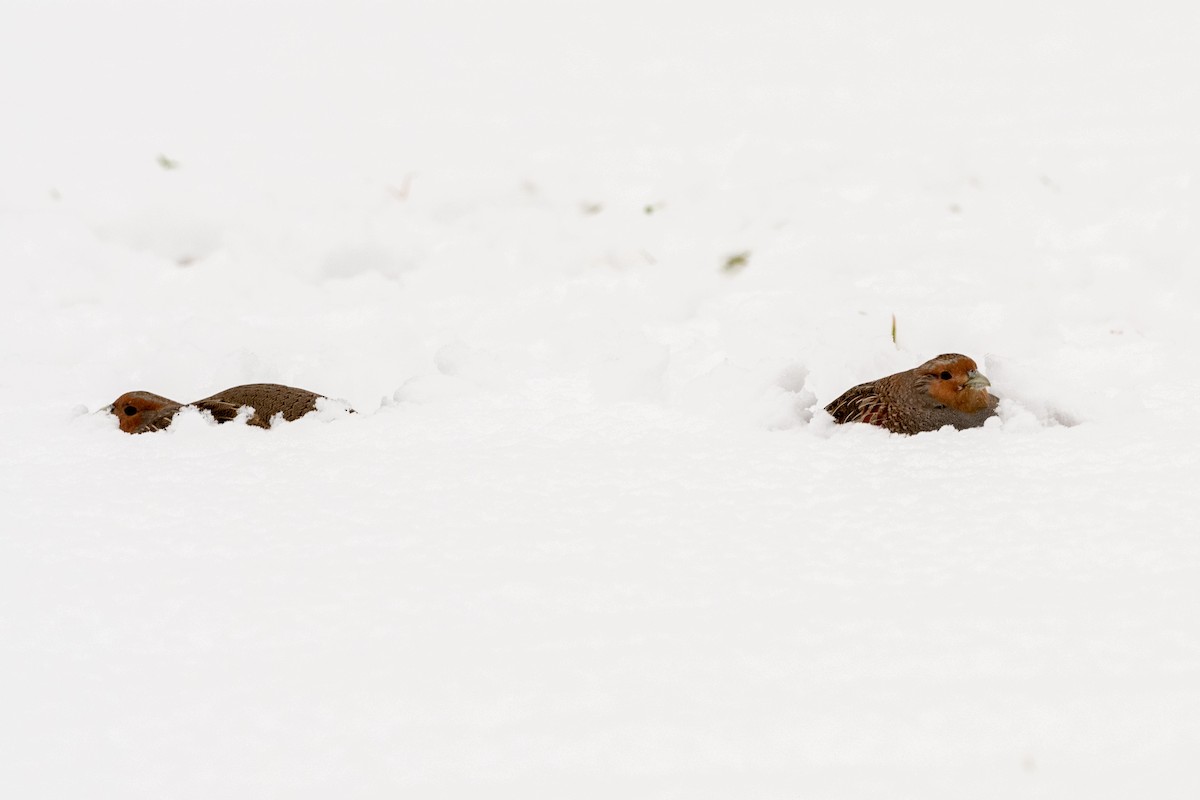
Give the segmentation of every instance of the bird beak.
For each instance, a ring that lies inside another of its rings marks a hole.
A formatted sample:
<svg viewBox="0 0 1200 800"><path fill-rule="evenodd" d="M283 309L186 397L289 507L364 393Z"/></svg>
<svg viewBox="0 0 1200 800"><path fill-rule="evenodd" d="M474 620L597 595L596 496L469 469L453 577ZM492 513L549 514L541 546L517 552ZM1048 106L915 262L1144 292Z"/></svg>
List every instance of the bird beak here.
<svg viewBox="0 0 1200 800"><path fill-rule="evenodd" d="M965 384L966 388L980 389L985 388L991 385L990 380L983 374L975 370L970 370L967 375L967 380Z"/></svg>

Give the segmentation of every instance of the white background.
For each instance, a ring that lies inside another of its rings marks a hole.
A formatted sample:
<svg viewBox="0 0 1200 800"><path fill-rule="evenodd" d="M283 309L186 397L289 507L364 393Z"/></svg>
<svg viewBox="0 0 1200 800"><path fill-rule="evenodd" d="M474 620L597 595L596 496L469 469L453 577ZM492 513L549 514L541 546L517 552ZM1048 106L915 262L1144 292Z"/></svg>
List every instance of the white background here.
<svg viewBox="0 0 1200 800"><path fill-rule="evenodd" d="M0 788L10 798L404 797L845 798L1180 797L1200 795L1200 568L1197 433L1198 11L1153 3L1120 6L770 3L9 3L0 10ZM835 427L820 408L847 388L952 350L975 357L1004 402L985 429L898 437L868 426ZM183 414L166 433L126 437L100 409L131 388L191 401L232 385L263 380L299 385L351 403L267 432Z"/></svg>

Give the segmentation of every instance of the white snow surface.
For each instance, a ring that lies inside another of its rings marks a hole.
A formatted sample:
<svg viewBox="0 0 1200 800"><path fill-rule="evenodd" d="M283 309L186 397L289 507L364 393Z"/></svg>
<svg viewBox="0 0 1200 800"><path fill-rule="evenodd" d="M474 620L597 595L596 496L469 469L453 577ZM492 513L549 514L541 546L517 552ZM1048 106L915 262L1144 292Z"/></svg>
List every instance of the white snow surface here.
<svg viewBox="0 0 1200 800"><path fill-rule="evenodd" d="M1200 797L1200 515L1197 423L1200 115L1200 11L1175 4L982 5L659 2L12 3L0 12L0 796L15 798L1079 798ZM869 426L835 426L821 407L852 384L914 366L943 351L974 356L1004 400L983 429L899 437ZM124 391L144 388L185 402L248 381L295 384L348 402L267 431L184 412L166 432L128 437L102 409Z"/></svg>

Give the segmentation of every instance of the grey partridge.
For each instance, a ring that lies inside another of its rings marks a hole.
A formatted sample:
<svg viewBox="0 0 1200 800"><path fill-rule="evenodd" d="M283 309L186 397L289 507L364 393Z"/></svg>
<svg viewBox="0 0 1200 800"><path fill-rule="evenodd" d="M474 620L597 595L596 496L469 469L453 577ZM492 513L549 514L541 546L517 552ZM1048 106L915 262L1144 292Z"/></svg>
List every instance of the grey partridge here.
<svg viewBox="0 0 1200 800"><path fill-rule="evenodd" d="M975 361L964 355L952 353L940 355L915 368L852 387L824 408L838 423L859 422L877 425L895 433L908 434L937 430L947 425L960 429L979 427L989 418L996 415L997 398L989 393L990 381L979 371Z"/></svg>
<svg viewBox="0 0 1200 800"><path fill-rule="evenodd" d="M162 430L170 425L176 413L187 404L211 413L219 424L235 419L241 406L249 406L253 411L246 424L267 428L275 414L282 414L284 420L292 421L314 410L321 395L307 390L276 384L250 384L233 387L192 403L183 404L155 394L143 391L128 392L115 400L108 410L118 418L121 430L131 434Z"/></svg>

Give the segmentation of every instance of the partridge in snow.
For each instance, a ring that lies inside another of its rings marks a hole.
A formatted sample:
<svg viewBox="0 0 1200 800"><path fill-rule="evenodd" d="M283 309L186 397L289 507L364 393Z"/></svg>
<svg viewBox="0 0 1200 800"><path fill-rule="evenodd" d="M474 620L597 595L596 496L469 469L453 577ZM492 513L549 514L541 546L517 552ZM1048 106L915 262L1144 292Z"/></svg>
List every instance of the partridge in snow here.
<svg viewBox="0 0 1200 800"><path fill-rule="evenodd" d="M274 384L250 384L230 388L189 404L183 404L155 394L143 391L128 392L117 399L108 409L118 418L121 430L130 434L162 430L170 425L175 414L186 405L210 412L217 422L223 423L234 419L242 406L250 406L254 412L247 420L248 424L266 428L275 414L281 414L285 420L292 421L314 410L316 402L322 395L298 388Z"/></svg>
<svg viewBox="0 0 1200 800"><path fill-rule="evenodd" d="M959 354L942 354L915 368L852 387L824 408L837 423L862 422L883 427L895 433L908 434L937 430L946 425L952 425L957 429L980 427L989 418L996 414L997 398L988 393L989 380L979 372L976 363L969 357Z"/></svg>

